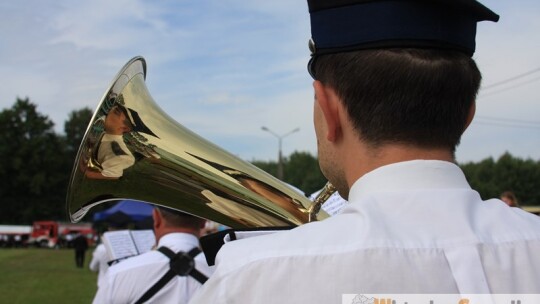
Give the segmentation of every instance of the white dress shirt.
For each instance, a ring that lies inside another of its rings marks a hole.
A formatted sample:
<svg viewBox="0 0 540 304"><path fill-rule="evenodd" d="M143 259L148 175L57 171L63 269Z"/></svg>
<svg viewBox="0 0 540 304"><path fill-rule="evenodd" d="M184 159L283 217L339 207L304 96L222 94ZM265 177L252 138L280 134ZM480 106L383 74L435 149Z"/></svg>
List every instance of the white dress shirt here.
<svg viewBox="0 0 540 304"><path fill-rule="evenodd" d="M93 272L98 272L98 276L97 283L98 287L103 279L108 268L108 256L107 251L105 246L102 242L94 249L91 260L89 266L90 270L95 271Z"/></svg>
<svg viewBox="0 0 540 304"><path fill-rule="evenodd" d="M125 143L122 135L104 134L101 139L98 151L98 161L101 165L103 170L101 172L102 175L108 177L121 177L124 170L130 167L135 163L135 159Z"/></svg>
<svg viewBox="0 0 540 304"><path fill-rule="evenodd" d="M94 299L93 303L98 304L107 303L134 303L164 275L169 269L169 258L162 253L156 250L155 250L133 257L110 266L104 279ZM200 288L201 284L196 280L190 276L176 276L150 299L147 303L187 303L195 291ZM162 237L159 241L158 247L165 246L175 252L183 251L188 252L195 247L199 246L198 238L193 235L184 233L171 233ZM195 268L199 271L207 276L211 276L212 270L207 264L203 254L199 254L195 259Z"/></svg>
<svg viewBox="0 0 540 304"><path fill-rule="evenodd" d="M342 294L436 294L515 293L540 293L540 218L517 208L510 208L498 199L482 201L478 193L471 189L459 167L450 162L417 160L384 166L365 175L354 183L350 191L349 204L338 214L322 221L303 225L292 230L226 243L218 254L215 273L191 301L194 303L342 303Z"/></svg>

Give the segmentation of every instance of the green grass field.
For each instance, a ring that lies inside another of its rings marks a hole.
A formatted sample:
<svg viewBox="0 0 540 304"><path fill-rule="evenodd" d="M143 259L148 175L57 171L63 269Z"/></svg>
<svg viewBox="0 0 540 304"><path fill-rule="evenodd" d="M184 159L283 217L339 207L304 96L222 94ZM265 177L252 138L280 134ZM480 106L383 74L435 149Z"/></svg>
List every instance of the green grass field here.
<svg viewBox="0 0 540 304"><path fill-rule="evenodd" d="M62 249L58 250L50 249L26 248L19 249L4 248L0 250L0 303L38 303L42 304L49 303L91 303L97 288L97 273L92 272L87 268L92 255L93 247L86 252L85 267L81 269L75 267L74 253L73 249Z"/></svg>

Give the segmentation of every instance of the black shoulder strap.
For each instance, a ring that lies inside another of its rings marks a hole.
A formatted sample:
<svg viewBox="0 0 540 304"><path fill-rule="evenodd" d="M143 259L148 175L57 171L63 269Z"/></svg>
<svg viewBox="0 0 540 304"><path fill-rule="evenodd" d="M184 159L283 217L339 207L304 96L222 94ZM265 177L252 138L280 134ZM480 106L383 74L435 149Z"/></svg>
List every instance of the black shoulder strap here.
<svg viewBox="0 0 540 304"><path fill-rule="evenodd" d="M292 226L286 226L282 227L260 227L254 228L232 229L228 229L214 233L203 236L199 239L203 251L208 265L211 266L215 265L215 259L218 252L225 243L224 239L226 235L229 235L231 241L236 240L236 232L253 231L265 231L288 230L295 228Z"/></svg>
<svg viewBox="0 0 540 304"><path fill-rule="evenodd" d="M199 282L203 284L207 281L208 277L198 271L195 267L195 263L194 259L198 254L202 252L198 247L193 248L187 253L181 251L175 254L173 251L166 247L163 246L157 249L171 259L170 260L170 269L176 274L180 276L185 276L190 275Z"/></svg>
<svg viewBox="0 0 540 304"><path fill-rule="evenodd" d="M199 282L203 284L207 281L208 277L198 271L195 267L194 257L198 255L201 251L197 246L187 253L182 251L175 254L172 250L163 246L157 249L171 260L169 261L170 269L149 289L135 302L137 304L146 302L160 290L172 279L176 276L185 276L190 275Z"/></svg>

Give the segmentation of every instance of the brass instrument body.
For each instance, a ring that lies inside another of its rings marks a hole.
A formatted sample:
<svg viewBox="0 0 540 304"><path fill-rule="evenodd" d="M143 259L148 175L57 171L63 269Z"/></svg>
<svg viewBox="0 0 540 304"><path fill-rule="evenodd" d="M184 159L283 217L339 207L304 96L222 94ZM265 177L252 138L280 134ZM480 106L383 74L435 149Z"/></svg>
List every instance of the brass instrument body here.
<svg viewBox="0 0 540 304"><path fill-rule="evenodd" d="M80 221L91 208L102 203L129 199L136 200L174 209L217 222L232 228L273 227L294 226L316 220L321 220L329 216L323 211L314 211L310 200L273 176L225 151L195 134L171 118L154 102L145 85L146 65L144 58L135 56L122 68L98 105L81 144L74 166L68 190L67 211L72 222ZM123 133L114 153L130 160L129 154L133 155L133 162L123 170L121 176L111 177L104 174L104 162L100 158L100 148L105 149L102 139L107 131L106 121L109 114L115 107L120 108L127 118L130 131ZM118 150L118 147L127 147L128 151Z"/></svg>

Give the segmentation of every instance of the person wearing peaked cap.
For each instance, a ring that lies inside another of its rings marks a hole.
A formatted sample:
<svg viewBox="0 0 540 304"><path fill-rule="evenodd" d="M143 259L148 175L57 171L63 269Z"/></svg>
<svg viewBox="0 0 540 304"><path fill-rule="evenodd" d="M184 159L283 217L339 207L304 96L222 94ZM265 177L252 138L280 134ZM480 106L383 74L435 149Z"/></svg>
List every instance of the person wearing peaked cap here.
<svg viewBox="0 0 540 304"><path fill-rule="evenodd" d="M476 96L482 77L473 59L477 21L498 21L499 16L478 2L471 0L410 0L404 1L308 0L311 23L311 59L307 68L314 79L314 121L321 171L348 203L340 213L322 221L306 224L291 230L226 243L217 254L215 274L194 297L191 303L341 303L346 294L540 294L540 222L537 217L518 209L485 202L470 186L460 168L456 165L454 153L462 134L474 117Z"/></svg>
<svg viewBox="0 0 540 304"><path fill-rule="evenodd" d="M312 38L310 42L310 48L314 57L324 54L339 53L363 49L392 48L405 48L403 47L445 49L456 50L472 56L475 50L475 38L477 21L498 21L499 16L478 2L470 0L435 0L399 1L349 0L334 1L313 0L308 3L311 16L311 26Z"/></svg>
<svg viewBox="0 0 540 304"><path fill-rule="evenodd" d="M101 171L91 170L87 170L85 173L88 178L97 179L118 179L123 176L125 170L133 166L135 162L135 158L124 141L124 134L132 131L134 127L131 123L124 107L119 105L115 105L110 108L103 121L104 127L104 132L99 140L99 144L97 150L97 160L101 167Z"/></svg>

